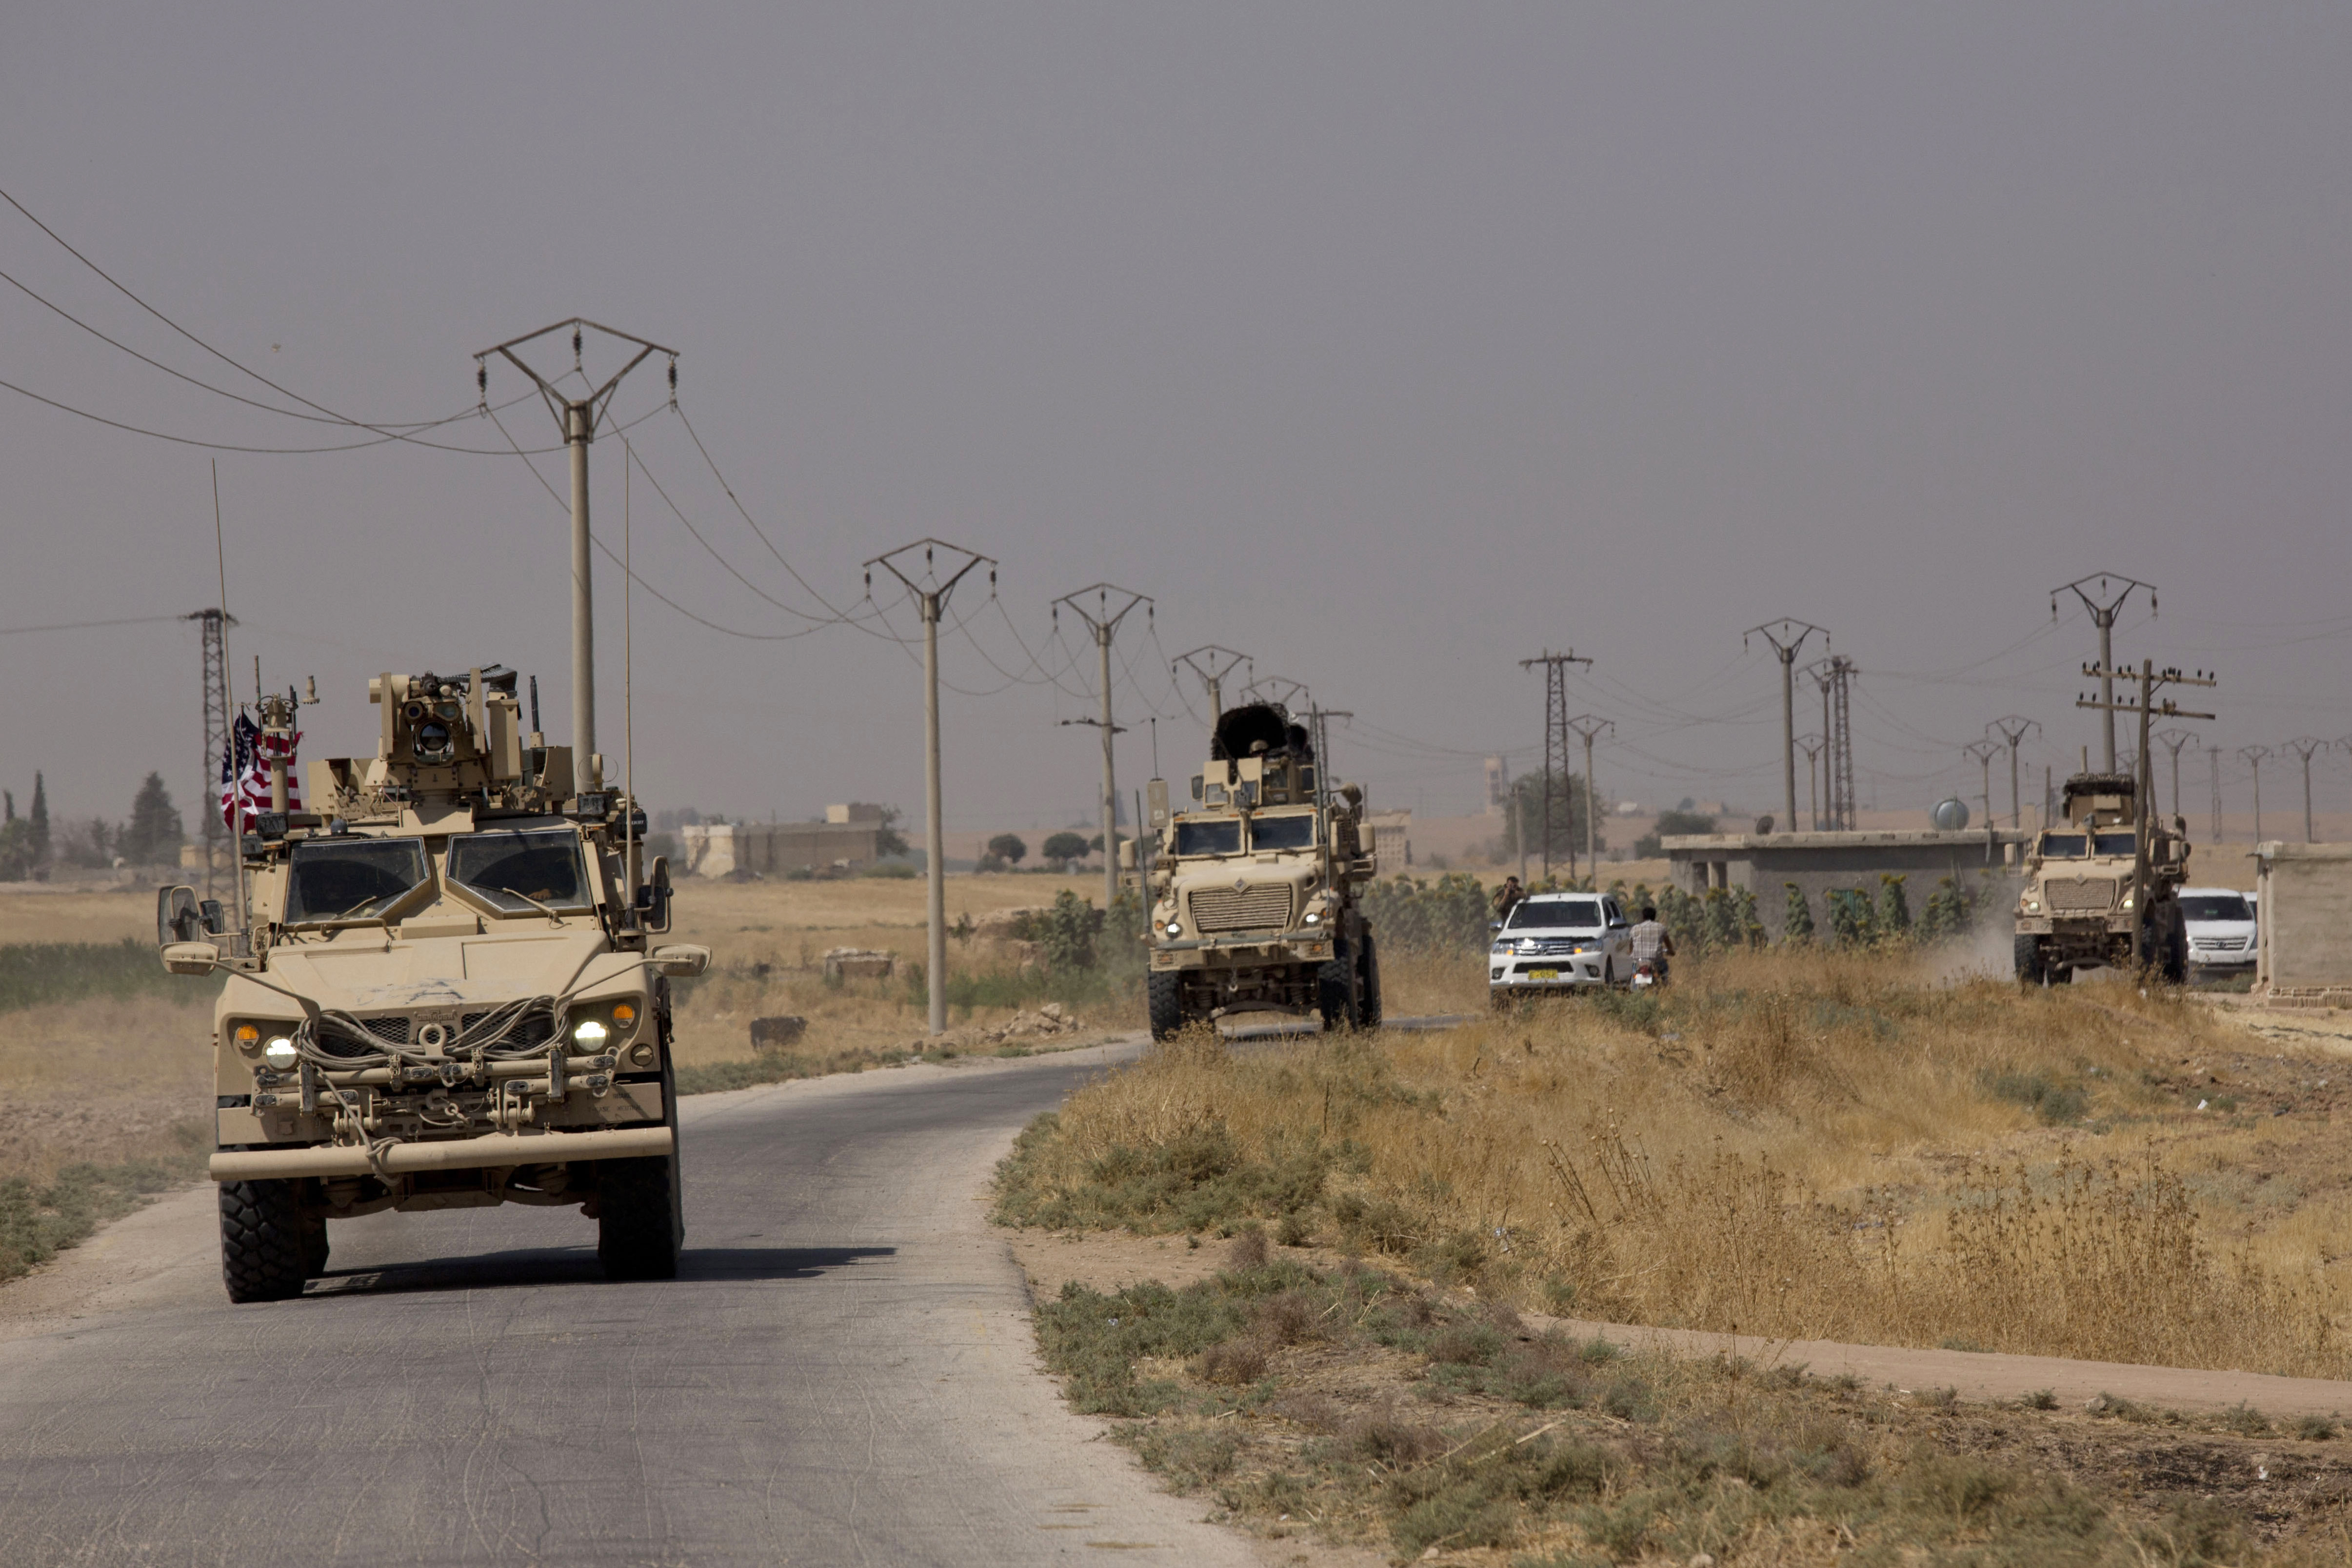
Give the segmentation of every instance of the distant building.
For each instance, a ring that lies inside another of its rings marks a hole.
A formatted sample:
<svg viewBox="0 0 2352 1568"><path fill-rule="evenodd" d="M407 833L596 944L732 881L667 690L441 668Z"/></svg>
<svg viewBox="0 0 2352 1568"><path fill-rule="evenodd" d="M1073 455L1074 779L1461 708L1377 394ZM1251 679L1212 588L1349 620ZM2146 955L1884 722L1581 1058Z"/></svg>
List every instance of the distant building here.
<svg viewBox="0 0 2352 1568"><path fill-rule="evenodd" d="M828 805L825 821L783 823L695 824L679 827L684 873L717 878L740 872L766 876L836 870L856 871L879 860L878 839L885 826L884 808L860 803Z"/></svg>

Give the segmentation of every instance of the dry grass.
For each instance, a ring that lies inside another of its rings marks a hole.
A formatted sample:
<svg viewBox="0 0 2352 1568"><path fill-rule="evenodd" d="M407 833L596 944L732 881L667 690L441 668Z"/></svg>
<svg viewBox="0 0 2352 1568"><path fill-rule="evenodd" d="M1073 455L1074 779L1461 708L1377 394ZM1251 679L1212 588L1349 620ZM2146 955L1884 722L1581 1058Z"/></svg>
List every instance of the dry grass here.
<svg viewBox="0 0 2352 1568"><path fill-rule="evenodd" d="M2328 1066L2281 1056L2198 1001L2117 984L2028 992L1989 979L1938 985L1917 960L1818 953L1729 956L1686 971L1668 996L1589 998L1424 1036L1320 1040L1240 1057L1198 1036L1160 1051L1030 1131L1007 1174L1000 1212L1016 1221L1183 1229L1258 1214L1307 1236L1402 1257L1424 1276L1577 1315L1797 1337L1988 1349L2327 1376L2352 1374L2337 1328L2351 1303L2331 1245L2352 1185L2324 1097L2296 1099Z"/></svg>

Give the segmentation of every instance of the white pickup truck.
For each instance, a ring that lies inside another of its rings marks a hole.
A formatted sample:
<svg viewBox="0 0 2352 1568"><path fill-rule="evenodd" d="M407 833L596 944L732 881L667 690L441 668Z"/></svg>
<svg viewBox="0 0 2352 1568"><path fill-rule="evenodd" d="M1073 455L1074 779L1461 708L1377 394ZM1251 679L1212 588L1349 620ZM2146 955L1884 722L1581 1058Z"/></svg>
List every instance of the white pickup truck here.
<svg viewBox="0 0 2352 1568"><path fill-rule="evenodd" d="M1516 998L1630 982L1632 977L1631 923L1614 895L1583 893L1534 894L1519 901L1493 930L1489 961L1490 1001L1497 1010L1508 1007Z"/></svg>

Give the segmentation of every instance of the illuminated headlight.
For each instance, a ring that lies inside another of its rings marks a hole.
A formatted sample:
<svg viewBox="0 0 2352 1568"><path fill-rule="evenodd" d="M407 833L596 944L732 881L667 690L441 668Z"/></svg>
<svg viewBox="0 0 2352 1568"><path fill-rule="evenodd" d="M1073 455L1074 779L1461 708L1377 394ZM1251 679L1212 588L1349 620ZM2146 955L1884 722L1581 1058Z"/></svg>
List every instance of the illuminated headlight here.
<svg viewBox="0 0 2352 1568"><path fill-rule="evenodd" d="M2041 907L2039 899L2029 897L2024 900L2022 906L2025 912L2029 914L2034 914L2039 913Z"/></svg>
<svg viewBox="0 0 2352 1568"><path fill-rule="evenodd" d="M2134 907L2134 897L2132 894L2126 893L2121 902L2121 908L2127 910Z"/></svg>
<svg viewBox="0 0 2352 1568"><path fill-rule="evenodd" d="M283 1071L292 1068L298 1060L298 1053L295 1045L289 1037L280 1036L270 1039L262 1049L262 1059L266 1064L275 1070Z"/></svg>
<svg viewBox="0 0 2352 1568"><path fill-rule="evenodd" d="M604 1024L593 1019L588 1019L575 1025L572 1032L572 1038L578 1044L592 1049L601 1045L607 1037L608 1031Z"/></svg>
<svg viewBox="0 0 2352 1568"><path fill-rule="evenodd" d="M1171 937L1181 937L1182 934L1182 927L1180 922L1171 921L1165 925L1165 934Z"/></svg>
<svg viewBox="0 0 2352 1568"><path fill-rule="evenodd" d="M1304 917L1304 925L1310 926L1318 925L1322 920L1321 913L1309 911Z"/></svg>
<svg viewBox="0 0 2352 1568"><path fill-rule="evenodd" d="M1508 956L1514 949L1512 944L1507 941L1494 944L1490 950L1491 956Z"/></svg>

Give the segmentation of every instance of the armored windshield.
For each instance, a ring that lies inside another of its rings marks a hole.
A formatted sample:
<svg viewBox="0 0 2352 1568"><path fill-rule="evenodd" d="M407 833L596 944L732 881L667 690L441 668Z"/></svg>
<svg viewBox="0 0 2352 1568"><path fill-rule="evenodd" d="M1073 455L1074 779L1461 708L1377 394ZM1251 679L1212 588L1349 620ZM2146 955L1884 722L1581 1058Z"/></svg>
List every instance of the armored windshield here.
<svg viewBox="0 0 2352 1568"><path fill-rule="evenodd" d="M1315 816L1303 814L1257 815L1252 819L1250 833L1253 849L1262 851L1292 850L1311 848L1315 841Z"/></svg>
<svg viewBox="0 0 2352 1568"><path fill-rule="evenodd" d="M1542 928L1599 928L1604 924L1599 902L1588 899L1524 899L1516 904L1507 924L1512 929Z"/></svg>
<svg viewBox="0 0 2352 1568"><path fill-rule="evenodd" d="M2254 916L2245 899L2234 894L2180 896L2179 903L2184 918L2190 921L2252 922Z"/></svg>
<svg viewBox="0 0 2352 1568"><path fill-rule="evenodd" d="M370 918L428 879L430 872L422 842L412 839L372 839L339 836L305 840L295 844L291 853L285 918L288 925L316 924L344 918Z"/></svg>
<svg viewBox="0 0 2352 1568"><path fill-rule="evenodd" d="M2087 854L2087 840L2085 835L2079 833L2049 833L2044 835L2041 842L2040 852L2043 859L2081 858Z"/></svg>
<svg viewBox="0 0 2352 1568"><path fill-rule="evenodd" d="M2095 855L2109 857L2127 857L2137 853L2137 835L2131 832L2099 832L2095 834Z"/></svg>
<svg viewBox="0 0 2352 1568"><path fill-rule="evenodd" d="M593 902L577 835L569 830L481 832L452 838L448 859L448 877L505 913L530 913L535 904L558 909L588 905Z"/></svg>
<svg viewBox="0 0 2352 1568"><path fill-rule="evenodd" d="M1219 855L1239 853L1241 847L1241 823L1233 818L1205 820L1180 820L1176 824L1174 852L1179 856L1198 855Z"/></svg>

